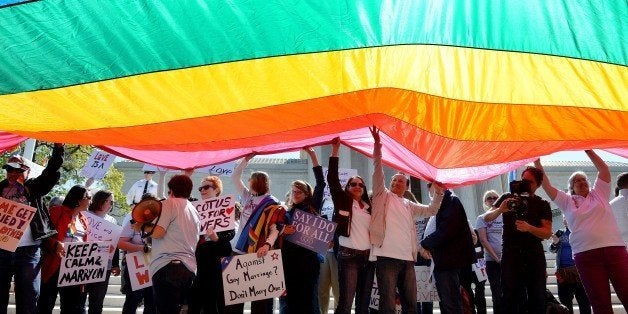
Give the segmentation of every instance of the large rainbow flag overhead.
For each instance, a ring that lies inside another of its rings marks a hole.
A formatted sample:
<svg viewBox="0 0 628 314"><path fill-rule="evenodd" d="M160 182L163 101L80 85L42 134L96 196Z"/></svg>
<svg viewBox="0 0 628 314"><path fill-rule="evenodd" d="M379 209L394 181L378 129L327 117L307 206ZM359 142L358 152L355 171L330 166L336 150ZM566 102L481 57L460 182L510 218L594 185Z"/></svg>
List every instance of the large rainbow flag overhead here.
<svg viewBox="0 0 628 314"><path fill-rule="evenodd" d="M185 168L235 159L251 152L268 153L293 150L302 146L326 143L338 135L344 144L369 155L373 146L367 126L376 125L383 132L384 162L416 176L457 184L478 181L507 171L537 157L557 151L601 148L628 158L628 2L624 0L558 1L535 0L381 1L301 0L259 1L202 1L52 0L27 2L7 1L0 9L0 128L9 138L28 137L49 141L97 145L120 155L158 165Z"/></svg>

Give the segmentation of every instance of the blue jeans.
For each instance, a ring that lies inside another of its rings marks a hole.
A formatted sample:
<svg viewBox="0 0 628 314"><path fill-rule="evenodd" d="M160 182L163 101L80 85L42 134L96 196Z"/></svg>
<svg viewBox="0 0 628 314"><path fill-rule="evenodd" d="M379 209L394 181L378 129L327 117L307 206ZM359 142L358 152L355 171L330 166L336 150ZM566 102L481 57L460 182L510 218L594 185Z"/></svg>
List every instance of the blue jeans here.
<svg viewBox="0 0 628 314"><path fill-rule="evenodd" d="M190 290L195 274L189 270L181 261L173 261L160 269L152 276L153 288L153 295L156 308L158 313L171 314L178 314L183 304L186 304L186 299L189 295Z"/></svg>
<svg viewBox="0 0 628 314"><path fill-rule="evenodd" d="M439 306L440 306L441 313L445 314L452 313L463 313L463 305L460 290L460 281L459 277L460 271L458 268L453 270L439 270L441 271L434 270L435 283L440 300Z"/></svg>
<svg viewBox="0 0 628 314"><path fill-rule="evenodd" d="M504 314L501 304L501 266L498 262L494 261L486 261L486 270L491 292L491 296L493 304L493 310L495 314Z"/></svg>
<svg viewBox="0 0 628 314"><path fill-rule="evenodd" d="M413 314L417 313L416 304L417 297L416 292L416 277L414 269L414 261L407 261L391 258L377 256L376 271L379 295L379 313L383 314L396 313L395 304L396 291L398 291L401 299L402 313L409 313Z"/></svg>
<svg viewBox="0 0 628 314"><path fill-rule="evenodd" d="M40 268L41 250L39 245L18 247L15 252L11 252L4 250L0 250L0 313L7 313L10 286L13 276L15 283L15 300L17 313L36 313L37 309L36 304L39 297L41 277Z"/></svg>
<svg viewBox="0 0 628 314"><path fill-rule="evenodd" d="M340 295L335 313L338 314L350 314L354 296L356 306L355 313L360 314L369 313L369 308L370 296L372 289L374 277L374 263L368 261L369 254L369 250L361 251L340 247L338 251L339 277L339 293Z"/></svg>

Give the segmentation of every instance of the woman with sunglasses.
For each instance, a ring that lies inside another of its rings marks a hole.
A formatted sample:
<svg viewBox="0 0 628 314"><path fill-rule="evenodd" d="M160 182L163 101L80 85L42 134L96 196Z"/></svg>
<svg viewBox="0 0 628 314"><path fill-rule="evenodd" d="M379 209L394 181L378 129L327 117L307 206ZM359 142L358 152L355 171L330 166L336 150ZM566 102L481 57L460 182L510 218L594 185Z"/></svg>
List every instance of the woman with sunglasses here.
<svg viewBox="0 0 628 314"><path fill-rule="evenodd" d="M88 208L91 198L89 191L83 185L75 185L68 192L61 206L50 208L51 221L57 232L55 236L46 239L43 244L45 252L42 259L41 282L41 294L38 303L38 313L52 313L58 292L60 296L61 313L83 313L86 296L83 285L76 285L64 287L57 287L61 259L66 253L64 242L86 242L89 223L83 212Z"/></svg>
<svg viewBox="0 0 628 314"><path fill-rule="evenodd" d="M333 221L337 223L336 235L339 246L337 250L339 279L339 298L335 312L341 314L351 313L351 309L354 297L356 306L355 313L360 314L368 312L371 291L374 278L374 264L368 261L371 247L369 236L369 227L371 219L371 204L363 178L359 176L351 177L343 188L339 180L338 169L339 160L338 153L340 142L337 137L332 144L332 151L329 161L329 167L327 179L334 206L334 212Z"/></svg>
<svg viewBox="0 0 628 314"><path fill-rule="evenodd" d="M484 249L484 256L486 263L486 270L491 292L492 303L494 311L498 314L503 312L501 305L501 265L502 238L503 228L503 216L499 215L495 220L488 222L484 220L485 213L477 217L476 224L476 228L478 232L479 240ZM493 190L487 190L483 196L483 206L486 212L491 210L493 203L497 200L499 196L497 192Z"/></svg>
<svg viewBox="0 0 628 314"><path fill-rule="evenodd" d="M287 307L282 309L281 313L289 314L298 313L319 314L317 285L320 268L320 262L317 253L313 251L288 241L282 241L281 247L287 293L285 298ZM322 168L319 164L318 159L312 148L308 147L303 149L309 155L313 165L313 171L315 175L316 183L314 190L306 181L298 180L292 182L289 200L287 204L289 208L285 213L287 223L282 234L289 235L295 232L293 222L295 211L300 210L319 217L323 201L323 192L325 184Z"/></svg>
<svg viewBox="0 0 628 314"><path fill-rule="evenodd" d="M201 236L195 252L197 263L197 274L193 282L189 304L188 313L225 313L224 293L221 267L220 262L222 257L230 256L232 249L230 241L235 235L235 231L231 230L216 232L210 227L206 234ZM198 189L200 193L202 201L217 197L221 195L223 186L220 178L216 176L208 176L201 181L201 185Z"/></svg>
<svg viewBox="0 0 628 314"><path fill-rule="evenodd" d="M119 255L117 247L117 243L110 245L110 253L105 281L86 284L85 291L88 295L89 305L88 313L102 313L103 302L105 298L111 275L118 276L120 275L119 261ZM88 208L89 212L105 220L114 224L118 224L115 218L108 214L112 210L114 201L113 195L110 191L100 190L93 195L91 203Z"/></svg>

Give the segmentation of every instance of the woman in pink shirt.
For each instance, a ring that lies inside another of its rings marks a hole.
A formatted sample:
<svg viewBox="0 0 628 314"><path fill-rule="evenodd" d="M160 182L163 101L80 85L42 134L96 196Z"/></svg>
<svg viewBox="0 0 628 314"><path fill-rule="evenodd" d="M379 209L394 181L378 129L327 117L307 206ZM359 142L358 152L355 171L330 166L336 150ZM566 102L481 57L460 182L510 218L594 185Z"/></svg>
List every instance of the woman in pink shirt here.
<svg viewBox="0 0 628 314"><path fill-rule="evenodd" d="M616 293L625 308L628 304L628 252L620 234L618 226L609 203L611 175L608 167L600 157L591 150L585 150L587 154L599 172L592 189L589 185L588 177L581 171L573 173L569 179L568 186L569 193L556 189L545 175L542 185L547 194L562 211L571 229L569 240L573 251L577 269L592 306L594 313L613 313L609 280L613 285ZM542 168L540 159L534 162L537 168Z"/></svg>

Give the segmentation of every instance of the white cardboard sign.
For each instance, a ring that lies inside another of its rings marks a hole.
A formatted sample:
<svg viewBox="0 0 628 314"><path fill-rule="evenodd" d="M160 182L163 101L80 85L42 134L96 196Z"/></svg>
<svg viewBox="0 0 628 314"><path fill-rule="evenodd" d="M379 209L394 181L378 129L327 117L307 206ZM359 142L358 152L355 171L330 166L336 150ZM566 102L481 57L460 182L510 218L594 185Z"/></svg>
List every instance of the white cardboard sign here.
<svg viewBox="0 0 628 314"><path fill-rule="evenodd" d="M235 199L233 195L227 195L193 202L193 205L199 213L200 223L200 234L205 234L207 229L211 227L216 232L235 229Z"/></svg>
<svg viewBox="0 0 628 314"><path fill-rule="evenodd" d="M203 173L208 173L212 175L230 177L232 176L234 169L236 165L235 161L230 162L212 165L196 169L195 173L196 172Z"/></svg>
<svg viewBox="0 0 628 314"><path fill-rule="evenodd" d="M87 232L87 241L103 241L109 243L109 248L110 258L113 258L114 250L116 249L119 238L122 231L122 227L118 225L108 221L86 210L84 213L89 223L89 226Z"/></svg>
<svg viewBox="0 0 628 314"><path fill-rule="evenodd" d="M260 258L254 253L223 258L221 263L224 289L225 305L242 303L252 301L267 299L282 296L286 290L285 285L281 252L280 250L270 250L266 256Z"/></svg>
<svg viewBox="0 0 628 314"><path fill-rule="evenodd" d="M112 164L116 157L115 155L105 152L98 150L94 150L86 163L82 169L80 175L86 178L92 178L96 180L102 180Z"/></svg>
<svg viewBox="0 0 628 314"><path fill-rule="evenodd" d="M134 291L152 286L152 277L149 272L149 267L151 259L150 253L147 254L143 252L139 251L138 252L126 253L127 272L128 272L132 289Z"/></svg>
<svg viewBox="0 0 628 314"><path fill-rule="evenodd" d="M36 211L36 209L25 204L12 201L4 198L0 198L0 249L6 250L14 253L20 240L23 235L24 230L28 227Z"/></svg>
<svg viewBox="0 0 628 314"><path fill-rule="evenodd" d="M58 287L70 286L89 283L105 281L109 255L109 244L105 242L91 241L86 242L64 242L66 254L61 260L61 264L59 273L58 282Z"/></svg>

